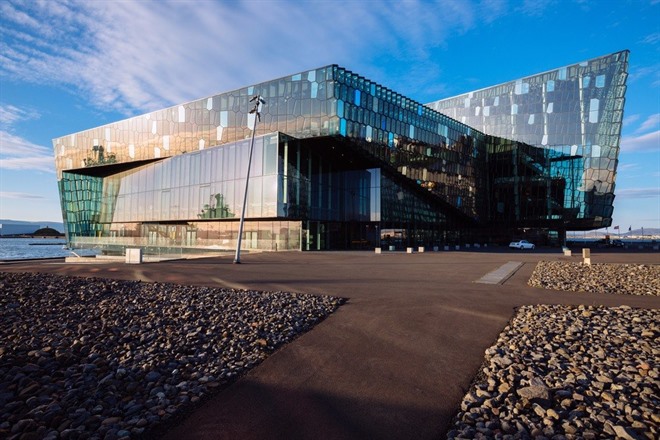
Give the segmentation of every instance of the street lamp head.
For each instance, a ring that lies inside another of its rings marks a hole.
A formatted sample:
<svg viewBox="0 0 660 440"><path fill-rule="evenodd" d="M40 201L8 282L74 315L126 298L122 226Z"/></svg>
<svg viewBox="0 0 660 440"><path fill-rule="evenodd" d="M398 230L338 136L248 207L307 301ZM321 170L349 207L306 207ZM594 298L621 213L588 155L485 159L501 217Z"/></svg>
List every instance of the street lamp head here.
<svg viewBox="0 0 660 440"><path fill-rule="evenodd" d="M258 100L259 103L264 104L265 104L265 101L260 95L256 95L250 99L250 102L253 102Z"/></svg>
<svg viewBox="0 0 660 440"><path fill-rule="evenodd" d="M254 107L249 111L249 115L250 114L256 113L257 118L260 122L260 110L262 105L265 104L265 100L259 95L256 95L250 99L250 102L255 102Z"/></svg>

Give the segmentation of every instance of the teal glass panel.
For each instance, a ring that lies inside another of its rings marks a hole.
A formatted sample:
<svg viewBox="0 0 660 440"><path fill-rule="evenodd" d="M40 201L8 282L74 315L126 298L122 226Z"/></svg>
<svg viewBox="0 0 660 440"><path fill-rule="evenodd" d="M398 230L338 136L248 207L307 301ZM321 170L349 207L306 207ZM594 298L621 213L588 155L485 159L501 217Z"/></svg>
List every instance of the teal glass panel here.
<svg viewBox="0 0 660 440"><path fill-rule="evenodd" d="M551 71L472 92L469 106L465 107L466 94L428 104L434 109L465 122L468 126L500 138L497 143L503 142L502 138L520 142L527 146L510 145L496 154L502 155L502 161L491 156L489 168L502 187L500 204L511 222L559 222L563 218L570 219L560 227L593 228L608 226L611 222L609 201L613 199L615 161L618 155L623 114L620 110L626 89L628 51L622 51ZM603 160L592 161L587 153L592 145L600 145L600 153L595 154ZM477 114L476 106L493 103L488 113ZM526 188L514 187L513 179L522 179L528 183ZM524 84L528 84L528 91L524 93Z"/></svg>
<svg viewBox="0 0 660 440"><path fill-rule="evenodd" d="M278 144L276 136L267 136L264 143L263 150L263 175L271 175L277 173L278 157Z"/></svg>

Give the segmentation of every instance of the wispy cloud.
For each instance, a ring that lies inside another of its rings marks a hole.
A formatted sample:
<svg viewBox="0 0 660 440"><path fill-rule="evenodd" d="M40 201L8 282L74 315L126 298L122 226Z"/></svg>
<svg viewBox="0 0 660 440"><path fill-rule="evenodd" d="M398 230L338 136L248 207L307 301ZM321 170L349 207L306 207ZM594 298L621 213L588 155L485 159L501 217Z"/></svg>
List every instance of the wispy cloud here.
<svg viewBox="0 0 660 440"><path fill-rule="evenodd" d="M17 122L28 120L37 119L41 116L39 114L36 110L30 109L24 109L16 107L12 105L0 105L0 126L6 127L13 124Z"/></svg>
<svg viewBox="0 0 660 440"><path fill-rule="evenodd" d="M655 44L660 42L660 32L656 32L648 35L644 38L642 39L642 43L651 44Z"/></svg>
<svg viewBox="0 0 660 440"><path fill-rule="evenodd" d="M656 152L660 150L660 129L649 133L637 136L627 136L622 138L621 143L621 150L627 152Z"/></svg>
<svg viewBox="0 0 660 440"><path fill-rule="evenodd" d="M630 83L634 83L644 79L648 78L652 87L660 87L660 64L656 64L648 66L639 66L631 67L629 76L628 81Z"/></svg>
<svg viewBox="0 0 660 440"><path fill-rule="evenodd" d="M522 6L520 6L520 11L526 15L537 16L541 16L545 11L553 2L552 0L525 0L522 2Z"/></svg>
<svg viewBox="0 0 660 440"><path fill-rule="evenodd" d="M26 193L14 192L0 191L0 198L9 199L44 199L47 198L41 195Z"/></svg>
<svg viewBox="0 0 660 440"><path fill-rule="evenodd" d="M623 122L622 122L624 127L626 127L632 124L638 120L642 116L638 114L634 114L624 117Z"/></svg>
<svg viewBox="0 0 660 440"><path fill-rule="evenodd" d="M52 149L31 143L23 138L15 135L4 130L0 130L0 169L23 170L33 170L54 173L54 161Z"/></svg>
<svg viewBox="0 0 660 440"><path fill-rule="evenodd" d="M617 166L618 172L624 171L628 171L637 169L640 167L638 163L619 163L618 168Z"/></svg>
<svg viewBox="0 0 660 440"><path fill-rule="evenodd" d="M191 7L191 2L171 0L130 2L48 1L28 2L10 0L2 3L0 11L8 25L0 33L0 76L16 81L53 84L78 90L97 108L119 110L127 114L150 110L327 64L363 59L362 65L346 65L350 70L384 75L375 81L398 81L404 72L378 72L369 67L375 58L386 56L401 59L403 65L415 65L418 70L429 72L438 65L428 51L443 44L453 35L465 32L484 22L491 21L507 12L506 3L501 0L464 1L454 0L387 2L379 6L369 2L238 2L204 1L202 7ZM525 11L531 15L547 5L537 6L530 2ZM442 20L435 14L428 11L442 11ZM366 34L370 38L355 38Z"/></svg>
<svg viewBox="0 0 660 440"><path fill-rule="evenodd" d="M644 133L650 130L654 130L656 131L660 130L660 112L655 114L651 115L640 125L636 131L636 133Z"/></svg>
<svg viewBox="0 0 660 440"><path fill-rule="evenodd" d="M633 199L637 199L644 198L642 199L651 198L656 198L660 196L660 187L649 187L647 188L639 188L621 189L617 189L616 194L618 198Z"/></svg>

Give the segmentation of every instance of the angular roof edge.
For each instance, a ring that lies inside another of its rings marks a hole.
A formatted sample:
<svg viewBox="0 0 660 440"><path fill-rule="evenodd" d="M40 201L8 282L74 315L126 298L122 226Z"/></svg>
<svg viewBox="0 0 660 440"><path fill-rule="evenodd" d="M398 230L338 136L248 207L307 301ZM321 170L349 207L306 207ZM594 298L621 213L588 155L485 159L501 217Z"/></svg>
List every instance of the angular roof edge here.
<svg viewBox="0 0 660 440"><path fill-rule="evenodd" d="M623 50L604 55L599 56L578 62L556 67L533 74L527 75L523 77L510 80L489 86L484 87L474 90L463 92L455 95L434 100L428 103L424 104L428 106L437 102L448 100L460 97L471 93L475 93L507 84L514 81L523 80L545 74L559 69L566 68L594 61L600 59L610 57L614 55L626 54L627 56L630 52L629 48Z"/></svg>

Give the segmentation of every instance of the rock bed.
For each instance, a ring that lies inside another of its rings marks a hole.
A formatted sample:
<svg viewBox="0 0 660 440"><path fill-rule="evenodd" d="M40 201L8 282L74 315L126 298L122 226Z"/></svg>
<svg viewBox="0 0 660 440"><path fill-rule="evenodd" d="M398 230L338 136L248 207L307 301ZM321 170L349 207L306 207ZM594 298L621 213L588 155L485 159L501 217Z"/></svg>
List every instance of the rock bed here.
<svg viewBox="0 0 660 440"><path fill-rule="evenodd" d="M634 309L626 306L612 308L587 306L538 305L521 307L494 345L487 350L482 370L461 403L461 408L448 435L450 439L466 438L513 439L593 439L597 438L660 439L660 375L658 362L660 358L659 310Z"/></svg>
<svg viewBox="0 0 660 440"><path fill-rule="evenodd" d="M647 295L660 296L660 265L626 264L605 264L601 263L586 265L582 263L559 261L539 261L528 283L530 286L556 290L639 295Z"/></svg>
<svg viewBox="0 0 660 440"><path fill-rule="evenodd" d="M280 292L263 292L91 278L62 277L44 274L0 273L0 438L19 439L104 439L133 438L148 434L214 390L230 382L259 363L278 347L306 331L336 309L344 301L339 298Z"/></svg>

